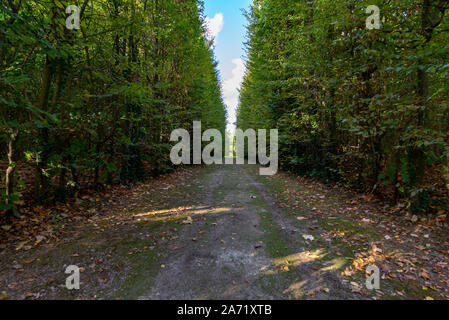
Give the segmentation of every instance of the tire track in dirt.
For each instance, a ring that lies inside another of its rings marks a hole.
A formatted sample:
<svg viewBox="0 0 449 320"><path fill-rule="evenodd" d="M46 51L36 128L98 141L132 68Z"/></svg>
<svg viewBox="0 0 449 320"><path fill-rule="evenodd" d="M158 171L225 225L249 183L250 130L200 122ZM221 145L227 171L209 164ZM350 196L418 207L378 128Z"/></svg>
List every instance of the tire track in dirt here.
<svg viewBox="0 0 449 320"><path fill-rule="evenodd" d="M236 171L235 167L223 166L213 172L209 184L207 198L210 204L207 213L194 214L192 218L194 222L184 228L177 245L180 249L170 256L164 267L156 277L154 284L149 293L140 299L245 299L274 298L265 294L260 288L256 288L252 284L260 275L260 269L267 268L271 263L270 259L264 254L263 250L256 249L259 240L263 233L260 227L260 218L257 212L250 203L250 197L246 191L247 178Z"/></svg>
<svg viewBox="0 0 449 320"><path fill-rule="evenodd" d="M263 184L256 181L247 171L243 171L251 185L255 187L271 212L274 221L282 232L282 235L294 253L290 256L294 261L299 277L301 285L294 284L286 290L295 294L293 295L312 293L314 298L323 299L346 299L355 298L353 293L345 287L335 271L330 269L328 265L324 265L319 260L315 261L310 258L310 247L303 238L303 234L308 234L308 226L303 223L298 223L292 219L287 217L283 211L277 204L275 200L266 192ZM363 299L361 295L357 295L357 299ZM301 288L300 292L294 292Z"/></svg>

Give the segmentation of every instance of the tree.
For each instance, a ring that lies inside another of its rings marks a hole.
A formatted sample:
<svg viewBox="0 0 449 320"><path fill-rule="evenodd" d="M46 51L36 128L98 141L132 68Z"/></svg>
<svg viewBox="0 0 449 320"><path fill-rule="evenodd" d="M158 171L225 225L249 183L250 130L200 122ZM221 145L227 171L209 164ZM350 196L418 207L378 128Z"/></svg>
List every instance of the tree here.
<svg viewBox="0 0 449 320"><path fill-rule="evenodd" d="M169 157L171 145L170 132L177 128L191 128L193 120L202 120L204 129L216 128L225 133L226 113L219 88L219 77L210 42L204 37L204 21L201 2L196 0L105 0L93 1L41 0L37 1L10 0L2 1L0 17L0 99L1 142L8 146L8 152L0 151L0 156L9 162L6 178L6 186L1 199L2 207L12 212L18 208L18 195L34 193L35 203L62 200L75 194L79 189L91 186L97 188L120 177L122 183L132 183L142 180L146 174L157 175L174 169ZM24 166L32 166L35 171L35 185L19 183L14 174ZM80 29L68 29L66 8L74 3L80 10Z"/></svg>
<svg viewBox="0 0 449 320"><path fill-rule="evenodd" d="M241 128L278 128L280 132L280 163L283 168L329 181L342 181L360 190L388 195L394 202L401 198L407 199L413 212L432 211L429 196L432 190L424 179L426 172L442 164L442 172L447 172L448 118L447 66L448 62L448 35L447 2L438 0L374 2L317 0L306 2L255 0L249 13L247 73L241 91L237 125ZM381 28L369 30L366 26L366 7L375 4L381 9ZM447 184L447 175L442 174L441 184Z"/></svg>

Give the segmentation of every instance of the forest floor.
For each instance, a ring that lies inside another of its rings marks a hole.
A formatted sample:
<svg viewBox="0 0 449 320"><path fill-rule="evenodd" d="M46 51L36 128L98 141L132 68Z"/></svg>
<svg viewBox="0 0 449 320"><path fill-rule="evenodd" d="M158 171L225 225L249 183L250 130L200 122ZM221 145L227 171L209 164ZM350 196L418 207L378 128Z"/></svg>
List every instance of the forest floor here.
<svg viewBox="0 0 449 320"><path fill-rule="evenodd" d="M318 182L282 173L272 177L258 176L258 166L241 166L215 166L190 168L128 189L123 187L100 198L84 197L76 206L81 218L73 218L62 211L52 213L52 224L43 229L31 240L2 243L0 255L0 299L327 299L449 299L449 249L447 224L424 221L412 221L404 215L403 210L391 208L370 196L357 194L338 186L327 186ZM65 268L70 265L79 266L81 271L80 290L68 290L65 286ZM366 267L373 264L381 270L380 290L366 289Z"/></svg>

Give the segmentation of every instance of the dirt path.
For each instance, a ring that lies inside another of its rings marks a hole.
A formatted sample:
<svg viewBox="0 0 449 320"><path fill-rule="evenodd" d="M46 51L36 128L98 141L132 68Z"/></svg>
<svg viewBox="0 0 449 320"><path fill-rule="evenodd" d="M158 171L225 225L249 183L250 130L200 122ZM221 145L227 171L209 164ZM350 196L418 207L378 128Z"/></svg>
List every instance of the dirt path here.
<svg viewBox="0 0 449 320"><path fill-rule="evenodd" d="M293 186L301 197L288 197L289 182L277 177L260 177L256 166L217 166L192 169L185 174L138 186L128 194L113 201L114 205L100 203L96 215L88 226L81 224L60 243L55 245L50 242L27 251L9 249L0 253L2 271L0 275L0 293L15 299L277 299L341 299L414 298L429 295L430 285L426 292L415 291L423 284L410 281L411 287L391 275L390 258L385 256L380 248L396 252L402 245L384 246L372 226L363 227L355 220L344 219L331 212L346 202L346 198L329 190L316 190L306 185ZM375 291L367 291L363 269L369 262L376 263L382 270L382 289ZM65 288L65 268L68 264L82 267L80 291L70 291ZM345 240L342 235L357 240L357 245ZM420 269L412 262L418 278ZM329 207L323 199L332 202ZM435 276L429 271L428 277Z"/></svg>
<svg viewBox="0 0 449 320"><path fill-rule="evenodd" d="M193 223L185 228L181 234L177 246L179 250L168 258L155 280L154 286L140 299L281 299L306 297L310 295L325 298L342 298L352 295L343 289L335 274L328 272L316 272L313 268L313 254L308 254L305 245L298 237L298 228L285 218L281 211L267 195L262 184L256 182L242 167L232 166L223 166L211 173L207 195L208 205L204 212L193 216Z"/></svg>

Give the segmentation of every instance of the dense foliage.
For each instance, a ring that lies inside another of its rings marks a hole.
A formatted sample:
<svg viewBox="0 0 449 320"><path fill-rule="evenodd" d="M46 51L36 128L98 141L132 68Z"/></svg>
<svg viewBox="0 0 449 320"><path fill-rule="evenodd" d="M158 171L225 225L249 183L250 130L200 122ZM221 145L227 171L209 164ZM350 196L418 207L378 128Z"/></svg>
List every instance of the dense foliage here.
<svg viewBox="0 0 449 320"><path fill-rule="evenodd" d="M434 192L433 187L437 185L449 191L449 3L444 0L414 0L372 1L350 0L338 1L324 0L302 1L280 0L255 0L248 16L248 57L247 72L241 93L237 125L241 128L278 128L280 132L280 164L285 169L331 181L343 181L362 190L387 193L392 200L407 199L413 212L431 211L434 204L429 198ZM366 12L368 5L377 5L380 9L381 22L380 29L367 29L366 20L371 15ZM436 181L425 179L433 170L437 170Z"/></svg>
<svg viewBox="0 0 449 320"><path fill-rule="evenodd" d="M22 194L26 191L32 192L35 201L43 202L52 199L63 199L77 191L81 186L80 176L87 176L89 185L99 188L103 183L117 180L127 184L142 180L146 174L156 175L169 171L172 166L169 157L171 144L169 140L171 131L177 128L191 128L193 120L201 120L203 128L216 128L225 131L226 113L220 93L219 80L210 40L205 35L202 2L195 0L1 0L0 15L0 124L1 160L8 161L5 188L1 188L0 207L11 213L16 212ZM69 5L76 5L80 10L80 29L68 29L65 20L71 15L65 11ZM28 185L18 178L19 164L34 170L34 185Z"/></svg>

